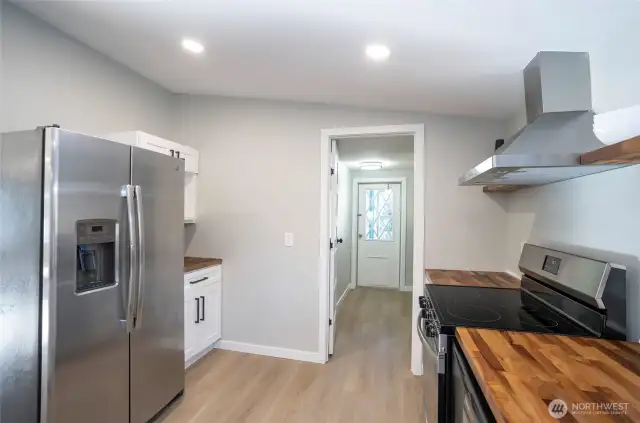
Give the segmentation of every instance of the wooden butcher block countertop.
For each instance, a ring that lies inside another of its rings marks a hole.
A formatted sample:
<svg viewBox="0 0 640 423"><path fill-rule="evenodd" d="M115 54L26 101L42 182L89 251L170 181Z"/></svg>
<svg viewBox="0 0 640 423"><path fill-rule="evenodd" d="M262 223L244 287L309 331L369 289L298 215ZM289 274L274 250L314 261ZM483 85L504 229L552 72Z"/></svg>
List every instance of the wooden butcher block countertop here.
<svg viewBox="0 0 640 423"><path fill-rule="evenodd" d="M640 422L640 345L632 342L608 341L601 339L479 329L458 328L456 337L498 423L569 422ZM574 404L583 408L594 407L593 403L604 404L618 404L619 414L597 414L587 411L577 412L573 410ZM569 413L559 419L551 417L548 404L555 399L566 401ZM622 411L625 407L622 403L627 403L626 414Z"/></svg>
<svg viewBox="0 0 640 423"><path fill-rule="evenodd" d="M222 259L214 258L184 257L184 273L186 273L198 270L209 267L220 265L222 264Z"/></svg>
<svg viewBox="0 0 640 423"><path fill-rule="evenodd" d="M426 269L426 273L433 284L442 285L468 286L481 287L504 288L509 288L516 289L520 288L520 280L504 272L470 271L458 270Z"/></svg>

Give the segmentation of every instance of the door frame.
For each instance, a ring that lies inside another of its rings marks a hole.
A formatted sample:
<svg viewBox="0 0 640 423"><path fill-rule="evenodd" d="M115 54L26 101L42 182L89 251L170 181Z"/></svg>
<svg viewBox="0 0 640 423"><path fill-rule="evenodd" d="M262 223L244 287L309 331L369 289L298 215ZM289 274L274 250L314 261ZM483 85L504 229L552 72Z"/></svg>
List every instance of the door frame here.
<svg viewBox="0 0 640 423"><path fill-rule="evenodd" d="M406 266L407 216L407 177L388 177L384 178L362 177L353 179L352 204L351 208L352 218L352 243L351 266L351 274L350 289L354 289L357 285L358 242L358 226L359 192L359 185L364 184L395 184L399 183L401 186L401 208L400 217L401 221L400 234L401 238L400 247L400 269L398 290L403 291L408 291L405 286L406 274Z"/></svg>
<svg viewBox="0 0 640 423"><path fill-rule="evenodd" d="M411 370L414 375L422 375L422 349L415 324L418 314L418 297L423 294L424 273L425 207L425 145L424 124L408 124L404 125L392 125L322 129L320 139L320 215L318 284L319 292L318 358L323 362L328 362L329 316L329 300L330 296L329 269L329 240L331 236L329 221L330 146L332 139L341 138L369 136L410 135L414 137L414 250L412 296L411 343Z"/></svg>

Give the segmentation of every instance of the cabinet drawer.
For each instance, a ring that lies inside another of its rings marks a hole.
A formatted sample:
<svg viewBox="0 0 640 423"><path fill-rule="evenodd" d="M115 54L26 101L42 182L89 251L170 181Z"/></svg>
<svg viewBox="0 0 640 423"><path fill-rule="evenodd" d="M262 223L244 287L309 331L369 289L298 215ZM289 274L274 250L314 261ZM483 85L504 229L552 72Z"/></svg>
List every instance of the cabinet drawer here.
<svg viewBox="0 0 640 423"><path fill-rule="evenodd" d="M221 281L221 266L214 266L185 274L185 286L202 286L207 285L211 283Z"/></svg>

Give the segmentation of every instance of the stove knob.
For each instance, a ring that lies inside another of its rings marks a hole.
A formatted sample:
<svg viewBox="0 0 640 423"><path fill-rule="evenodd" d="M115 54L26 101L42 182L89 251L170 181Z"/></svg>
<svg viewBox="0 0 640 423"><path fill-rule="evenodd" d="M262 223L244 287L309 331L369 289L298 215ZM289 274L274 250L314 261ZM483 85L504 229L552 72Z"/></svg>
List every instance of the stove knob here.
<svg viewBox="0 0 640 423"><path fill-rule="evenodd" d="M420 296L419 299L419 304L420 308L425 309L427 306L427 298L426 300L425 296Z"/></svg>

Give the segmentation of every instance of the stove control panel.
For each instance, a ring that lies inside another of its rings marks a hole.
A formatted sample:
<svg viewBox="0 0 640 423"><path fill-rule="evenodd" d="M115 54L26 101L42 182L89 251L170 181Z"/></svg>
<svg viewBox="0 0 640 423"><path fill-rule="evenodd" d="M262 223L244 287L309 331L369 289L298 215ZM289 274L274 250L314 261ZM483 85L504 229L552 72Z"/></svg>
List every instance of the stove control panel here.
<svg viewBox="0 0 640 423"><path fill-rule="evenodd" d="M425 321L426 335L429 337L437 337L440 333L440 324L436 314L435 310L431 301L428 296L420 296L419 299L420 312L422 317Z"/></svg>
<svg viewBox="0 0 640 423"><path fill-rule="evenodd" d="M546 255L544 261L542 270L543 270L552 274L557 275L558 275L560 265L562 261L560 258L554 257L550 255Z"/></svg>

